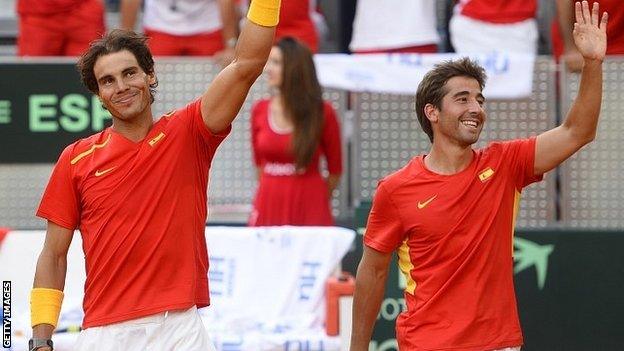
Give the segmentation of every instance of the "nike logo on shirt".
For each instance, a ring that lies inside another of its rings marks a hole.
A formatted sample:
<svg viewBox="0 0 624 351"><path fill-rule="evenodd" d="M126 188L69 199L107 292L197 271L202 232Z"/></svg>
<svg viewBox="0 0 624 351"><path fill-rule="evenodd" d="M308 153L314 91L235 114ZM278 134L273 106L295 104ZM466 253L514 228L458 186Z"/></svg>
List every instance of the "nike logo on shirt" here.
<svg viewBox="0 0 624 351"><path fill-rule="evenodd" d="M116 168L116 166L100 171L101 170L96 170L95 175L97 177L101 176L108 173Z"/></svg>
<svg viewBox="0 0 624 351"><path fill-rule="evenodd" d="M437 197L437 194L435 195L424 202L422 204L419 200L418 205L418 209L422 209L424 208Z"/></svg>

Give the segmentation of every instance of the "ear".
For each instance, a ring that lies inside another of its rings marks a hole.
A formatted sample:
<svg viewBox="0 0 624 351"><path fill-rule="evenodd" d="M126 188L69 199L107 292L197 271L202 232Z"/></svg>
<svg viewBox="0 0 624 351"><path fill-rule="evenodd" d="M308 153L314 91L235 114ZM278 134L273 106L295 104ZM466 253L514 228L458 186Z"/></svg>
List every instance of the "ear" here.
<svg viewBox="0 0 624 351"><path fill-rule="evenodd" d="M429 103L425 105L424 110L425 115L431 123L435 123L438 121L439 117L439 111L437 107L430 103Z"/></svg>
<svg viewBox="0 0 624 351"><path fill-rule="evenodd" d="M148 84L151 85L155 84L156 83L156 79L155 74L153 71L152 73L148 74Z"/></svg>

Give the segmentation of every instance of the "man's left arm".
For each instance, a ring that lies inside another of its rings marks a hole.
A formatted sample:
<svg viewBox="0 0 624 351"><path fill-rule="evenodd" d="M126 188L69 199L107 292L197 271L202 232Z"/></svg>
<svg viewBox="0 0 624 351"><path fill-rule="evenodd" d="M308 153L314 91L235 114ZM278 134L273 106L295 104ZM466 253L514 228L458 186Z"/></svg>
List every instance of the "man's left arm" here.
<svg viewBox="0 0 624 351"><path fill-rule="evenodd" d="M605 12L600 20L598 3L595 1L591 13L587 1L575 3L576 22L573 33L575 43L584 60L578 94L564 122L559 126L537 136L535 150L534 174L542 174L556 167L582 147L592 141L595 137L601 107L602 93L602 64L606 50L606 36L607 16Z"/></svg>
<svg viewBox="0 0 624 351"><path fill-rule="evenodd" d="M247 95L250 88L262 71L270 52L279 15L280 0L252 0L246 22L240 35L236 46L234 60L218 74L201 98L201 114L204 122L209 130L216 134L225 130L232 122L238 113Z"/></svg>

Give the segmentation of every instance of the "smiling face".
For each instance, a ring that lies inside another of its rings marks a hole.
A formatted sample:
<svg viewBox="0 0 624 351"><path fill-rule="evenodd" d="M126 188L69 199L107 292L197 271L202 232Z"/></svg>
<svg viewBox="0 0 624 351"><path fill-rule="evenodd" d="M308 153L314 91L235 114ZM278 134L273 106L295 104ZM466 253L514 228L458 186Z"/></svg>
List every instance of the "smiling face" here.
<svg viewBox="0 0 624 351"><path fill-rule="evenodd" d="M434 135L434 142L439 140L440 142L447 141L465 147L472 145L477 141L482 130L486 117L483 107L485 99L482 94L480 86L476 79L463 76L456 76L447 81L444 88L446 92L441 102L441 108L439 109L429 103L425 108L427 112L427 117L431 122Z"/></svg>
<svg viewBox="0 0 624 351"><path fill-rule="evenodd" d="M152 118L150 109L151 97L149 88L151 84L155 84L155 76L144 72L139 65L135 56L129 50L122 50L120 51L100 56L95 63L93 70L98 87L98 95L101 101L108 111L112 114L113 118L127 122L132 122L135 120L145 118Z"/></svg>

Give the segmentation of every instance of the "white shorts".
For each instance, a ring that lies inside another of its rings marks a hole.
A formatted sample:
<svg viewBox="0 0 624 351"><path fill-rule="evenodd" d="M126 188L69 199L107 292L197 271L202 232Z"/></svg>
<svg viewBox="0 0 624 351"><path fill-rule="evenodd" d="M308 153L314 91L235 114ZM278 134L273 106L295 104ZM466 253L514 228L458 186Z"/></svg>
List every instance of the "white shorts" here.
<svg viewBox="0 0 624 351"><path fill-rule="evenodd" d="M113 324L85 329L80 334L73 350L82 351L154 350L159 351L181 350L190 351L215 351L195 305L189 309L163 312L148 316Z"/></svg>
<svg viewBox="0 0 624 351"><path fill-rule="evenodd" d="M529 19L520 22L507 24L495 24L477 20L457 13L452 16L449 26L450 40L457 53L479 53L496 51L520 53L537 54L538 32L536 19Z"/></svg>

